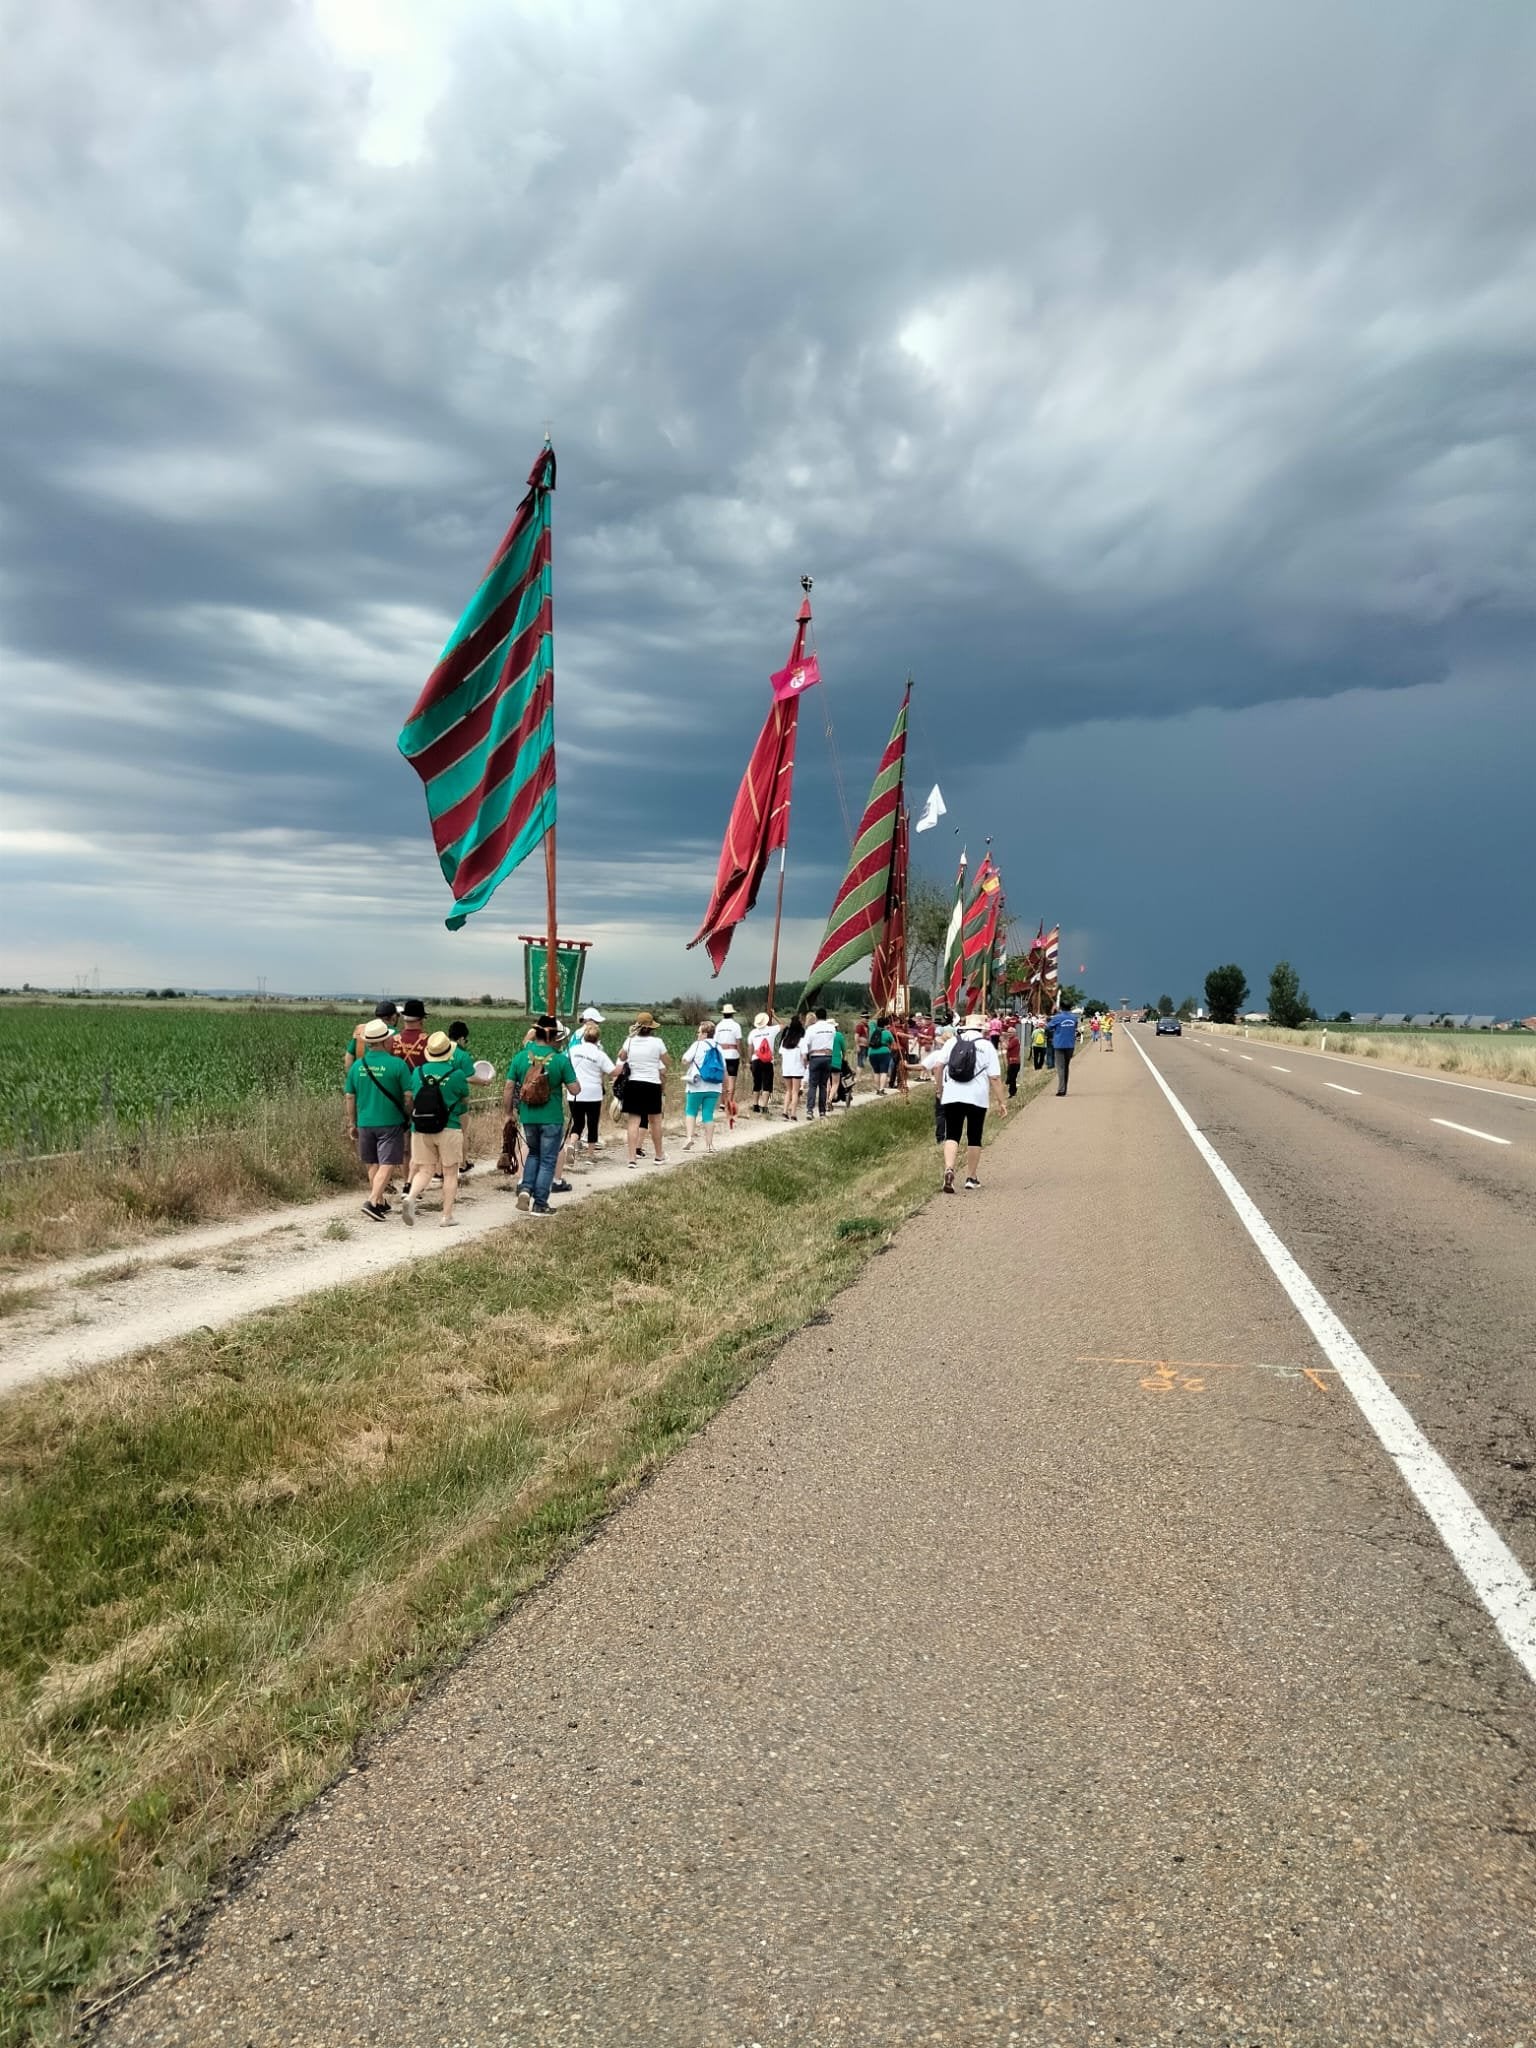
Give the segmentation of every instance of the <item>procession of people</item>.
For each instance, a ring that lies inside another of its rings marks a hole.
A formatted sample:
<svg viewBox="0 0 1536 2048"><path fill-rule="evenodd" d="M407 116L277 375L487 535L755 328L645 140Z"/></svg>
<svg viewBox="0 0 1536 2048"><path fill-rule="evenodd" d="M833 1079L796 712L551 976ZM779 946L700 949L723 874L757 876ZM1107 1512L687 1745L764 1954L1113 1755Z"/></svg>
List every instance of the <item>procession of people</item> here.
<svg viewBox="0 0 1536 2048"><path fill-rule="evenodd" d="M978 1192L982 1138L989 1107L1005 1117L1029 1046L1034 1067L1051 1066L1064 1096L1078 1039L1078 1013L1064 1005L1048 1017L976 1013L941 1024L921 1013L908 1017L862 1012L849 1030L822 1004L780 1020L771 1010L758 1011L745 1030L727 1001L716 1018L704 1017L676 1063L684 1079L683 1151L713 1154L722 1124L729 1135L739 1114L816 1122L852 1105L859 1072L871 1075L875 1100L906 1094L912 1079L933 1080L936 1137L944 1152L942 1192L955 1193L961 1141L967 1149L963 1191ZM535 1018L501 1078L504 1123L498 1167L522 1212L545 1218L574 1187L567 1173L588 1170L600 1157L604 1107L624 1124L626 1166L665 1162L665 1091L674 1062L652 1012L639 1012L613 1058L602 1045L605 1014L588 1005L573 1032L548 1013ZM349 1131L369 1180L363 1215L380 1224L390 1219L397 1180L403 1181L400 1221L414 1227L422 1198L436 1181L442 1185L441 1227L452 1228L460 1178L470 1170L463 1123L474 1087L494 1084L495 1068L468 1051L469 1025L457 1019L445 1031L429 1030L424 1002L384 1000L352 1033L342 1061ZM1112 1050L1112 1015L1088 1019L1089 1043ZM749 1105L738 1102L744 1060L751 1085Z"/></svg>

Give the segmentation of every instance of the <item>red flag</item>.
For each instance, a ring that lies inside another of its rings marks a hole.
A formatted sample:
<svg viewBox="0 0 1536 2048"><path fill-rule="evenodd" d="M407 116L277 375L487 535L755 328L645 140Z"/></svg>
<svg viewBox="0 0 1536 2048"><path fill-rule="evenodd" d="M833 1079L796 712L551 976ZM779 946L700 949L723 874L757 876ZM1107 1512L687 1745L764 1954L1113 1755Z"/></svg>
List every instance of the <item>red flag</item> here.
<svg viewBox="0 0 1536 2048"><path fill-rule="evenodd" d="M756 901L769 854L787 843L798 718L798 689L779 695L778 678L815 666L815 657L804 657L804 638L811 616L808 600L802 603L790 660L774 679L775 698L757 740L738 791L722 847L714 890L702 923L689 948L705 942L716 977L722 969L737 924L750 912ZM819 670L806 686L819 678Z"/></svg>
<svg viewBox="0 0 1536 2048"><path fill-rule="evenodd" d="M793 655L785 668L773 673L770 678L776 702L791 700L820 681L819 662L817 655L813 654L803 659L798 659Z"/></svg>

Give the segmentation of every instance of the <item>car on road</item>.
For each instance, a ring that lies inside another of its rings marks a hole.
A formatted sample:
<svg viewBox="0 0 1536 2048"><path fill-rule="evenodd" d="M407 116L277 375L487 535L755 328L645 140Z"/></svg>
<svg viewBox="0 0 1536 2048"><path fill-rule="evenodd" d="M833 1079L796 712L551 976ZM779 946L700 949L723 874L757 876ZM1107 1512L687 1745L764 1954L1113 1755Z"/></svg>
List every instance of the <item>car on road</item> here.
<svg viewBox="0 0 1536 2048"><path fill-rule="evenodd" d="M1180 1020L1175 1016L1159 1017L1156 1022L1155 1035L1182 1035L1182 1028Z"/></svg>

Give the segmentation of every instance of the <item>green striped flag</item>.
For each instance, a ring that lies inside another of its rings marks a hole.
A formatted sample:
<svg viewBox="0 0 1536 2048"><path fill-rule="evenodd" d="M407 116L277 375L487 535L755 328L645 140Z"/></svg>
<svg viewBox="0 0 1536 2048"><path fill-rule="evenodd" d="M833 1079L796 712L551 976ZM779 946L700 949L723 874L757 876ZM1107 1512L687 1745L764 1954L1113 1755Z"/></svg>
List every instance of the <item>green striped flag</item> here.
<svg viewBox="0 0 1536 2048"><path fill-rule="evenodd" d="M823 938L804 988L807 996L859 960L875 953L885 934L890 905L897 840L897 822L902 802L910 684L881 759L857 833L848 867L838 891Z"/></svg>
<svg viewBox="0 0 1536 2048"><path fill-rule="evenodd" d="M456 901L447 928L460 929L540 842L556 821L556 785L553 718L552 553L550 502L557 473L553 449L546 445L528 478L530 488L398 738L399 749L422 779L441 868Z"/></svg>
<svg viewBox="0 0 1536 2048"><path fill-rule="evenodd" d="M959 1002L962 959L961 947L965 910L965 883L967 868L967 853L962 849L955 888L955 900L946 936L941 982L941 989L947 1006L953 1011ZM934 991L934 999L936 1004L941 991Z"/></svg>

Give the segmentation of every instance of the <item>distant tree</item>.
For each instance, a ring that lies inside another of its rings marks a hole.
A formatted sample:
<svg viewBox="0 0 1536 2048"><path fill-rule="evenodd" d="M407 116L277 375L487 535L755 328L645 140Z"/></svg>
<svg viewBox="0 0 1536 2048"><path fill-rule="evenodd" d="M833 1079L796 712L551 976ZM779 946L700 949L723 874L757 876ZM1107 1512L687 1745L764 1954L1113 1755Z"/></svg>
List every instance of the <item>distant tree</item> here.
<svg viewBox="0 0 1536 2048"><path fill-rule="evenodd" d="M1174 1014L1175 1006L1172 997L1166 993L1159 996L1156 1006L1157 1012L1162 1017L1169 1017Z"/></svg>
<svg viewBox="0 0 1536 2048"><path fill-rule="evenodd" d="M711 1005L707 997L697 994L685 994L674 999L674 1005L681 1022L695 1028L711 1015Z"/></svg>
<svg viewBox="0 0 1536 2048"><path fill-rule="evenodd" d="M913 873L909 876L907 915L909 971L914 983L921 978L928 991L936 990L940 980L945 942L953 906L953 897L925 875Z"/></svg>
<svg viewBox="0 0 1536 2048"><path fill-rule="evenodd" d="M1061 983L1058 992L1058 1000L1061 1007L1076 1009L1083 1002L1083 991L1078 985L1070 983Z"/></svg>
<svg viewBox="0 0 1536 2048"><path fill-rule="evenodd" d="M1333 1020L1334 1022L1344 1024L1353 1022L1352 1012L1346 1009L1338 1012Z"/></svg>
<svg viewBox="0 0 1536 2048"><path fill-rule="evenodd" d="M1190 1020L1193 1016L1197 1006L1195 998L1191 995L1187 995L1178 1005L1176 1013L1179 1018L1184 1021Z"/></svg>
<svg viewBox="0 0 1536 2048"><path fill-rule="evenodd" d="M494 999L490 992L485 992L478 998L481 1007L492 1007Z"/></svg>
<svg viewBox="0 0 1536 2048"><path fill-rule="evenodd" d="M1237 964L1229 963L1211 970L1205 978L1206 1005L1214 1022L1233 1023L1249 992L1246 976Z"/></svg>
<svg viewBox="0 0 1536 2048"><path fill-rule="evenodd" d="M1300 1028L1314 1014L1310 1000L1301 989L1297 972L1288 961L1283 960L1275 964L1270 977L1268 1005L1269 1022L1282 1028Z"/></svg>
<svg viewBox="0 0 1536 2048"><path fill-rule="evenodd" d="M1091 1017L1098 1015L1102 1015L1108 1012L1110 1006L1106 1003L1099 999L1089 999L1082 1005L1084 1017Z"/></svg>

